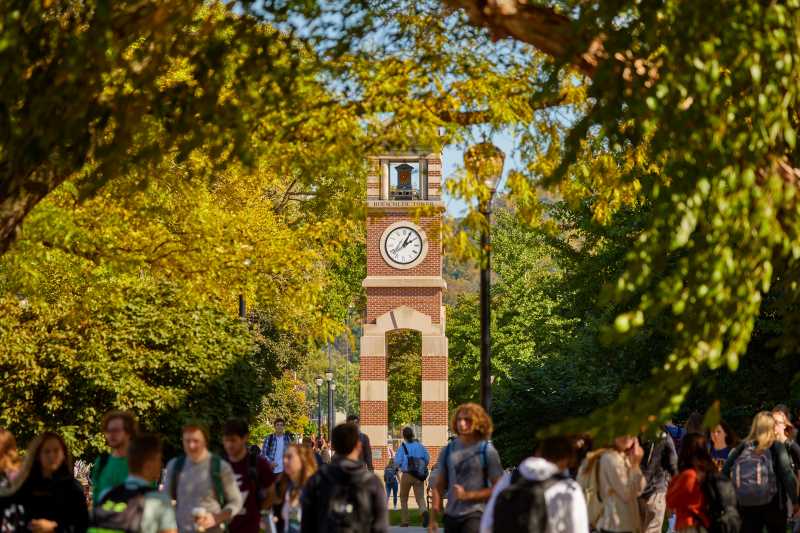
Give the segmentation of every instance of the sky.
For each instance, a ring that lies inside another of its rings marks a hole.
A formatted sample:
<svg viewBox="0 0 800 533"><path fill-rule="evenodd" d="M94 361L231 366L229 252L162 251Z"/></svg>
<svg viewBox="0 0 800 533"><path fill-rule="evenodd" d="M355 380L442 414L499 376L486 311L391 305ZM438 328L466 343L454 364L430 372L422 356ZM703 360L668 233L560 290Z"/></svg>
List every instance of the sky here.
<svg viewBox="0 0 800 533"><path fill-rule="evenodd" d="M497 190L501 191L505 188L506 179L510 170L520 168L521 164L517 156L514 146L514 139L509 133L499 133L491 136L491 141L506 154L506 158L502 177ZM459 168L463 168L463 162L464 146L449 145L444 148L442 155L443 176L445 183ZM468 207L462 200L450 197L445 190L443 194L447 216L459 217L464 215Z"/></svg>

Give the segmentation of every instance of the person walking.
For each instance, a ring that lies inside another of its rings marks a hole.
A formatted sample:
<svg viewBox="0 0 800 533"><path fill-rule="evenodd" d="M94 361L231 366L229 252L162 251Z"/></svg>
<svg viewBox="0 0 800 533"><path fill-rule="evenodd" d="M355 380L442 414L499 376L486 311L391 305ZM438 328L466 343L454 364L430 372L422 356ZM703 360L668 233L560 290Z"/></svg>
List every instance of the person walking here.
<svg viewBox="0 0 800 533"><path fill-rule="evenodd" d="M738 438L733 430L723 419L718 424L712 428L709 433L710 447L710 455L716 466L718 471L721 471L730 453L738 444Z"/></svg>
<svg viewBox="0 0 800 533"><path fill-rule="evenodd" d="M4 428L0 428L0 489L9 489L17 475L19 470L19 458L16 440L13 434Z"/></svg>
<svg viewBox="0 0 800 533"><path fill-rule="evenodd" d="M661 432L653 441L647 443L644 447L644 456L642 468L646 482L645 489L639 497L639 506L643 533L661 533L666 509L666 496L668 487L671 480L678 472L678 458L673 440L663 428Z"/></svg>
<svg viewBox="0 0 800 533"><path fill-rule="evenodd" d="M424 483L427 476L430 457L426 448L416 440L412 427L404 427L402 433L404 441L398 449L395 455L395 463L401 473L399 491L401 510L401 527L407 527L409 523L408 516L408 504L409 494L412 489L422 518L422 527L427 527L429 515L427 510Z"/></svg>
<svg viewBox="0 0 800 533"><path fill-rule="evenodd" d="M666 499L668 508L675 512L676 518L675 530L679 532L686 532L699 533L710 527L711 521L705 494L702 488L703 484L707 477L717 471L716 467L709 452L707 440L703 435L696 433L689 433L683 437L678 464L680 473L670 483Z"/></svg>
<svg viewBox="0 0 800 533"><path fill-rule="evenodd" d="M491 418L479 404L467 403L457 407L451 421L451 430L458 436L441 449L437 464L436 486L432 495L431 515L428 528L430 532L438 531L437 514L441 513L442 495L446 494L447 504L444 510L444 529L446 533L475 533L479 531L481 518L487 502L491 496L493 487L501 478L503 471L498 452L489 442L493 429Z"/></svg>
<svg viewBox="0 0 800 533"><path fill-rule="evenodd" d="M736 449L731 452L723 468L723 474L733 480L736 490L740 513L742 520L742 533L761 533L765 526L769 533L785 533L789 513L797 514L798 508L797 483L785 445L777 439L775 419L769 411L758 412L754 418L749 435Z"/></svg>
<svg viewBox="0 0 800 533"><path fill-rule="evenodd" d="M535 455L524 460L513 473L505 473L495 487L481 519L480 528L481 533L528 531L532 513L538 510L534 508L538 503L546 511L547 533L576 532L589 532L589 527L586 502L580 487L570 476L570 469L577 460L577 449L573 440L563 436L545 438L540 444ZM543 488L542 501L537 501L534 494L534 505L529 504L530 493L535 484L541 484Z"/></svg>
<svg viewBox="0 0 800 533"><path fill-rule="evenodd" d="M360 458L366 465L369 471L374 471L370 439L367 435L360 431L360 419L358 415L352 414L347 417L347 423L352 423L359 429L359 439L361 443L361 454Z"/></svg>
<svg viewBox="0 0 800 533"><path fill-rule="evenodd" d="M62 436L57 433L48 431L43 433L32 442L26 453L24 466L20 475L24 480L16 495L16 500L24 510L25 521L31 533L69 532L82 532L87 529L89 517L88 507L83 489L74 476L72 457Z"/></svg>
<svg viewBox="0 0 800 533"><path fill-rule="evenodd" d="M258 533L261 523L261 513L263 509L268 509L267 492L274 484L276 477L269 462L258 453L251 452L248 446L249 430L247 422L241 419L229 419L223 427L223 444L225 452L225 459L230 465L237 481L239 490L243 499L243 505L241 510L233 519L228 527L229 533Z"/></svg>
<svg viewBox="0 0 800 533"><path fill-rule="evenodd" d="M16 440L13 434L4 428L0 428L0 532L22 531L28 528L25 519L24 510L18 501L16 494L18 487L15 483L20 472L20 461L18 453Z"/></svg>
<svg viewBox="0 0 800 533"><path fill-rule="evenodd" d="M229 522L243 509L243 498L240 492L231 466L217 455L208 451L208 434L205 428L196 424L187 424L182 429L182 441L185 455L176 457L168 463L163 491L176 503L176 516L178 527L181 533L193 532L200 528L209 533L221 533L224 524Z"/></svg>
<svg viewBox="0 0 800 533"><path fill-rule="evenodd" d="M328 443L324 437L321 436L317 438L316 445L317 451L321 457L322 463L327 464L331 462L332 457L332 453L330 447Z"/></svg>
<svg viewBox="0 0 800 533"><path fill-rule="evenodd" d="M284 469L277 482L273 491L277 533L297 533L301 532L302 516L302 510L301 495L309 479L314 475L318 468L318 463L313 454L307 447L291 444L283 456Z"/></svg>
<svg viewBox="0 0 800 533"><path fill-rule="evenodd" d="M333 533L357 531L375 533L388 533L388 514L385 493L380 480L368 470L364 461L360 459L362 443L357 425L350 423L344 423L333 429L332 444L335 454L331 464L324 465L308 482L301 497L302 507L301 533Z"/></svg>
<svg viewBox="0 0 800 533"><path fill-rule="evenodd" d="M384 471L384 481L387 498L387 506L393 495L393 508L397 509L399 485L398 480L398 468L393 459L390 459Z"/></svg>
<svg viewBox="0 0 800 533"><path fill-rule="evenodd" d="M262 448L262 456L269 462L272 467L272 471L276 474L283 472L283 458L285 451L292 442L292 434L285 431L285 421L281 418L276 418L273 423L275 429L274 433L265 438Z"/></svg>
<svg viewBox="0 0 800 533"><path fill-rule="evenodd" d="M128 445L137 432L137 423L133 414L127 411L114 410L107 413L103 418L101 426L107 444L111 451L102 453L95 461L91 469L92 501L95 507L99 501L99 496L107 490L124 482L128 476Z"/></svg>
<svg viewBox="0 0 800 533"><path fill-rule="evenodd" d="M612 446L600 456L597 467L602 506L602 513L597 523L597 529L608 532L642 533L642 527L638 499L646 487L646 480L640 467L644 452L636 437L628 435L615 438Z"/></svg>
<svg viewBox="0 0 800 533"><path fill-rule="evenodd" d="M91 531L109 531L118 530L123 523L128 530L134 530L140 533L177 533L177 522L169 495L159 492L156 488L162 472L162 444L159 436L151 434L136 434L129 443L128 452L128 465L129 475L123 483L102 493L94 510ZM140 505L141 512L135 516L125 512L127 508Z"/></svg>

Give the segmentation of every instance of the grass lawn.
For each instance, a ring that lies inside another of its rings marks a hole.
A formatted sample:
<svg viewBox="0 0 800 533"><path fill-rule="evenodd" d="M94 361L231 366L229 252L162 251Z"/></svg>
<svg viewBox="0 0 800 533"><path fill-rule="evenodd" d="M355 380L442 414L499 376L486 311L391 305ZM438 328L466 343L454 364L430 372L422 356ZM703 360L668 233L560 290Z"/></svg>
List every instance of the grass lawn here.
<svg viewBox="0 0 800 533"><path fill-rule="evenodd" d="M418 509L409 509L409 526L422 526L421 515ZM389 521L391 526L399 526L401 523L401 510L393 510L389 509Z"/></svg>

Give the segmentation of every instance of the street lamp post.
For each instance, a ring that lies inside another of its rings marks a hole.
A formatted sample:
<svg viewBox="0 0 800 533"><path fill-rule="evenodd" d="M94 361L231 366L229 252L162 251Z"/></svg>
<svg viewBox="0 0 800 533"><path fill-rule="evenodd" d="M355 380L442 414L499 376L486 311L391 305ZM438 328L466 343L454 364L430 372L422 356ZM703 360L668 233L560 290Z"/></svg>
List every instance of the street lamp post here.
<svg viewBox="0 0 800 533"><path fill-rule="evenodd" d="M333 410L333 393L335 386L333 383L333 372L332 368L328 368L325 373L325 378L328 386L327 393L328 400L327 413L328 437L328 441L330 442L332 438Z"/></svg>
<svg viewBox="0 0 800 533"><path fill-rule="evenodd" d="M323 379L321 376L317 376L314 381L317 387L318 408L317 413L318 428L317 435L318 440L321 436L322 414L322 404L321 387L323 383Z"/></svg>
<svg viewBox="0 0 800 533"><path fill-rule="evenodd" d="M492 200L502 173L505 155L501 150L492 144L486 142L472 146L465 151L464 158L466 168L473 176L481 182L484 188L479 195L479 210L483 217L480 239L481 254L480 261L480 309L481 331L480 346L481 350L480 365L480 398L481 404L488 413L491 409L492 398L491 381L491 339L490 328L491 308L490 295L491 273L491 241L490 228L491 206Z"/></svg>
<svg viewBox="0 0 800 533"><path fill-rule="evenodd" d="M336 387L336 382L332 380L330 386L330 396L329 403L330 415L331 423L329 429L330 438L332 439L332 434L333 428L336 423L335 416L336 418L335 405L335 401L334 399Z"/></svg>

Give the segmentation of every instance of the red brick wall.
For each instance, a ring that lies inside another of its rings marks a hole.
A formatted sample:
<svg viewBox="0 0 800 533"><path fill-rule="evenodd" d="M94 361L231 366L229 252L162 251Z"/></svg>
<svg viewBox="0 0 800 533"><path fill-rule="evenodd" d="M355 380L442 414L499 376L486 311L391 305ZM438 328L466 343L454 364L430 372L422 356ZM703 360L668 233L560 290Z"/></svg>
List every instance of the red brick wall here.
<svg viewBox="0 0 800 533"><path fill-rule="evenodd" d="M422 401L422 425L448 425L448 401Z"/></svg>
<svg viewBox="0 0 800 533"><path fill-rule="evenodd" d="M423 355L422 360L422 380L444 380L448 379L448 366L447 357L443 356L431 356Z"/></svg>
<svg viewBox="0 0 800 533"><path fill-rule="evenodd" d="M440 317L442 301L442 289L437 287L392 288L388 287L371 287L366 289L367 295L367 323L374 323L376 318L403 305L410 307L421 313L430 317L433 323L440 323Z"/></svg>
<svg viewBox="0 0 800 533"><path fill-rule="evenodd" d="M442 269L441 216L421 217L419 221L415 220L412 214L405 212L387 212L384 216L370 215L367 220L367 272L369 276L440 276ZM380 251L380 240L383 233L389 225L402 220L408 220L420 226L425 230L428 240L428 252L426 258L418 265L408 270L398 270L385 263Z"/></svg>
<svg viewBox="0 0 800 533"><path fill-rule="evenodd" d="M386 380L386 358L382 356L360 356L360 380Z"/></svg>
<svg viewBox="0 0 800 533"><path fill-rule="evenodd" d="M388 420L387 403L386 401L374 401L360 400L360 425L386 425Z"/></svg>

